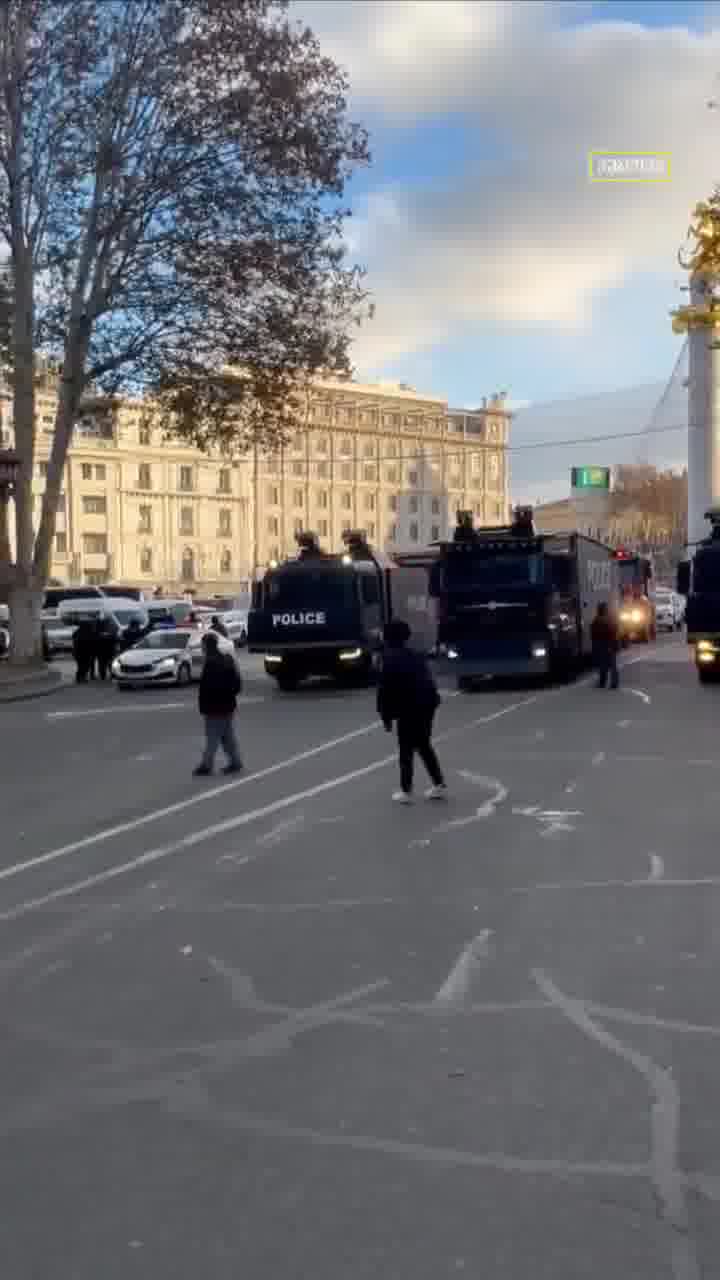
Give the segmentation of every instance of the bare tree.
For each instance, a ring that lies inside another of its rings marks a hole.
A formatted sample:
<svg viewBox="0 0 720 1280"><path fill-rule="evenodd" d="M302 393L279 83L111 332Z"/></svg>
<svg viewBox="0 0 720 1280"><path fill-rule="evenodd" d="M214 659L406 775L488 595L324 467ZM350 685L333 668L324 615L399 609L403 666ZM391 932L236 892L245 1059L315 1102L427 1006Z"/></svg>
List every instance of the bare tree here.
<svg viewBox="0 0 720 1280"><path fill-rule="evenodd" d="M309 30L288 21L286 0L5 0L0 13L0 231L8 243L10 268L9 355L16 447L22 461L16 497L16 559L3 569L10 588L15 657L24 660L38 653L38 602L47 577L64 466L83 398L90 393L144 393L167 430L200 444L240 451L254 441L272 445L290 429L303 381L320 368L347 371L350 334L365 299L360 272L346 263L341 242L343 188L354 167L368 160L366 134L346 118L346 80ZM58 404L39 528L33 530L31 485L35 442L35 381L40 353L56 361L60 370Z"/></svg>

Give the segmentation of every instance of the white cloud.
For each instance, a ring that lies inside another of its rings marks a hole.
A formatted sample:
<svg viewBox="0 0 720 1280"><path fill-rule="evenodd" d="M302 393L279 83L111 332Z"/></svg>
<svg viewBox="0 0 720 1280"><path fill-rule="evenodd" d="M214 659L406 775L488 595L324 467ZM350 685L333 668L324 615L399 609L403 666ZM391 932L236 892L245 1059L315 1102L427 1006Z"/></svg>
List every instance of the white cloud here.
<svg viewBox="0 0 720 1280"><path fill-rule="evenodd" d="M351 251L368 266L378 314L356 340L355 361L366 373L393 359L487 326L510 333L534 328L576 333L590 328L596 295L647 273L668 275L668 307L676 302L670 283L682 275L676 259L693 204L708 193L719 173L720 118L705 105L718 89L720 33L711 27L697 33L677 27L662 29L617 22L568 25L582 7L557 3L484 3L480 0L371 0L367 3L322 1L297 5L321 37L324 47L348 67L355 94L353 104L376 130L460 111L474 123L480 156L484 140L491 139L496 171L467 162L452 182L379 190L360 207L350 229ZM602 185L587 180L587 152L592 148L671 151L674 173L669 184Z"/></svg>

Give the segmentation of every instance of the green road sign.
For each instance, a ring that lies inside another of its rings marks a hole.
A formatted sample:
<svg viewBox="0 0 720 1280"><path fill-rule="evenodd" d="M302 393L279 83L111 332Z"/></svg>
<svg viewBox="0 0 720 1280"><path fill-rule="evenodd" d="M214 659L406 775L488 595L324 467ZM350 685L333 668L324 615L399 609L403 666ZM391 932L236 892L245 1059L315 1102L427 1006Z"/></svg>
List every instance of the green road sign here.
<svg viewBox="0 0 720 1280"><path fill-rule="evenodd" d="M573 467L571 474L572 489L592 489L610 491L610 469L603 467Z"/></svg>

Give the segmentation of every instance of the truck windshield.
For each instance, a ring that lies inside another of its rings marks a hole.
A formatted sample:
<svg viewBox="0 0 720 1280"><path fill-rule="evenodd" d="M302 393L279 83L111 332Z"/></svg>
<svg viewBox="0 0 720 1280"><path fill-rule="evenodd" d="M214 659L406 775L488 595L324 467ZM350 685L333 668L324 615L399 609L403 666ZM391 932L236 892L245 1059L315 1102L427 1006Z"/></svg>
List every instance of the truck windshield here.
<svg viewBox="0 0 720 1280"><path fill-rule="evenodd" d="M265 579L265 604L273 608L282 610L347 608L357 603L356 580L352 570L303 567L302 570L275 571Z"/></svg>
<svg viewBox="0 0 720 1280"><path fill-rule="evenodd" d="M479 553L456 555L450 554L446 566L446 584L450 591L468 591L476 588L480 589L501 587L516 588L543 585L543 557L538 554L490 554Z"/></svg>

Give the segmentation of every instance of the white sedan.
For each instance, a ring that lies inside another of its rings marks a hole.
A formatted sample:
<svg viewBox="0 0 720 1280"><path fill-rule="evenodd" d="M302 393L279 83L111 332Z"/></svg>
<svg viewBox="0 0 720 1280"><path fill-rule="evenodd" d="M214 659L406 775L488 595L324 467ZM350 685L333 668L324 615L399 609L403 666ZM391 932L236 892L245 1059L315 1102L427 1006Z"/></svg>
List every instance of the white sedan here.
<svg viewBox="0 0 720 1280"><path fill-rule="evenodd" d="M202 645L203 633L191 628L153 630L136 644L116 658L112 665L112 673L119 689L144 686L173 684L183 686L200 677L204 661ZM234 654L232 642L218 636L219 649L223 652Z"/></svg>

